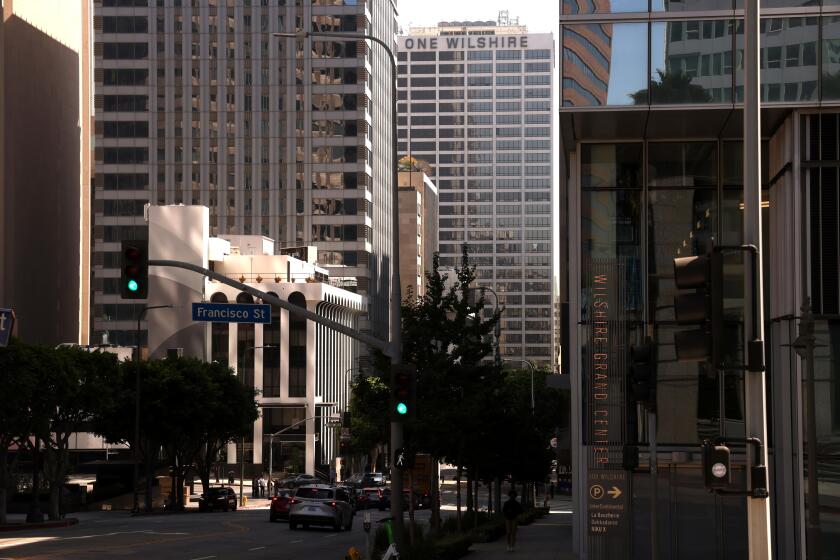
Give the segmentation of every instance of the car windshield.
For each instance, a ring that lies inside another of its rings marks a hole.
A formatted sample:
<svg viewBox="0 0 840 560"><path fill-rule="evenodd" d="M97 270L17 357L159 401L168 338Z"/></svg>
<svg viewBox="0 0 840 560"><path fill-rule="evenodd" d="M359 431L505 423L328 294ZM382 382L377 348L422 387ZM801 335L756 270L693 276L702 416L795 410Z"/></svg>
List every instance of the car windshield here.
<svg viewBox="0 0 840 560"><path fill-rule="evenodd" d="M333 499L333 491L329 489L307 488L299 488L296 494L296 498L311 499Z"/></svg>
<svg viewBox="0 0 840 560"><path fill-rule="evenodd" d="M206 494L209 496L213 496L224 495L227 493L225 488L209 488Z"/></svg>

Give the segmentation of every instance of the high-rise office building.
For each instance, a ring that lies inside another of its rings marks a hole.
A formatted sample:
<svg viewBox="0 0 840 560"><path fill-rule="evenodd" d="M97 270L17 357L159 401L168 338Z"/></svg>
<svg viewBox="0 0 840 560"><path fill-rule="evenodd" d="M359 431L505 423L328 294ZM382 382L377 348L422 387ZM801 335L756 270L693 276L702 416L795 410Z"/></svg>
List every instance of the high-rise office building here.
<svg viewBox="0 0 840 560"><path fill-rule="evenodd" d="M561 332L572 379L572 432L576 494L575 548L583 558L675 558L746 557L749 553L746 496L708 493L702 476L700 441L717 439L733 449L731 493L744 490L750 463L740 440L755 433L748 411L762 396L745 392L744 341L742 316L753 302L744 300L744 263L736 251L728 253L724 279L727 354L724 363L677 361L679 326L675 312L674 258L706 254L710 244L739 247L743 241L744 201L743 196L744 4L738 0L636 1L604 3L564 0L560 27L562 91L560 113L562 183L568 213L560 215L568 241L568 273L560 294L569 311ZM840 456L834 443L840 438L840 324L839 150L840 142L840 7L833 3L762 0L760 29L761 163L761 205L767 417L768 481L772 558L800 559L824 556L840 532L827 509L835 499L832 466ZM656 405L639 404L630 372L631 348L649 337L656 344ZM813 306L815 337L799 337L804 303ZM808 339L816 344L812 360L806 360ZM810 383L816 384L813 403L807 398ZM616 487L622 495L601 493ZM822 556L810 547L822 543Z"/></svg>
<svg viewBox="0 0 840 560"><path fill-rule="evenodd" d="M554 59L552 34L533 33L502 15L498 21L443 22L433 28L411 28L409 34L399 37L399 103L400 153L429 163L431 176L439 189L439 247L442 266L457 266L461 261L462 247L466 244L477 270L479 284L496 291L499 307L504 306L500 344L502 359L517 363L524 360L553 366L552 219L555 200L552 189L553 166L552 139L553 134L552 87ZM495 304L492 294L487 293L489 313Z"/></svg>
<svg viewBox="0 0 840 560"><path fill-rule="evenodd" d="M361 41L312 37L304 39L272 37L273 32L318 31L365 32L393 43L396 27L394 0L98 0L95 4L96 70L96 164L93 322L96 333L110 332L112 341L134 345L135 319L145 303L121 302L117 287L119 240L147 237L144 204L201 204L209 207L211 235L263 235L274 239L279 247L317 245L320 259L337 285L367 296L368 308L360 327L382 338L387 338L391 256L392 194L391 71L386 52L377 45Z"/></svg>
<svg viewBox="0 0 840 560"><path fill-rule="evenodd" d="M69 2L63 0L23 1L3 0L0 4L0 307L15 308L17 317L15 334L25 341L48 345L63 343L88 344L89 331L91 182L92 72L90 36L92 3L88 0Z"/></svg>

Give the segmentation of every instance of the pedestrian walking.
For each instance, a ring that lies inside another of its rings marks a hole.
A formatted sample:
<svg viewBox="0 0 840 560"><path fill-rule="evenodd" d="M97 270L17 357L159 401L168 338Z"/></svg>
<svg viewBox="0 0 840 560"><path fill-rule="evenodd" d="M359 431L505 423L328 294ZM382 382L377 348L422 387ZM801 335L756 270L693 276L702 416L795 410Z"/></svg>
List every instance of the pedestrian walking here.
<svg viewBox="0 0 840 560"><path fill-rule="evenodd" d="M505 524L507 536L507 551L513 551L515 546L517 526L517 519L519 515L523 513L522 505L516 500L517 494L515 490L511 490L508 494L509 498L503 505L502 512L505 518Z"/></svg>
<svg viewBox="0 0 840 560"><path fill-rule="evenodd" d="M259 485L259 497L262 498L266 497L266 485L265 480L262 476L258 481Z"/></svg>

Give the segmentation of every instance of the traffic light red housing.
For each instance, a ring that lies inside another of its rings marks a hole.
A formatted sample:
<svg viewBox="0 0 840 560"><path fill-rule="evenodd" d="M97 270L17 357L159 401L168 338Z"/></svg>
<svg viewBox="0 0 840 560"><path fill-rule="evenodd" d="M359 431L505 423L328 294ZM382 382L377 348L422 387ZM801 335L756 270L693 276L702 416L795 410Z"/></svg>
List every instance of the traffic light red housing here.
<svg viewBox="0 0 840 560"><path fill-rule="evenodd" d="M416 370L413 366L405 364L392 366L391 379L391 417L396 421L402 421L414 418L416 413Z"/></svg>
<svg viewBox="0 0 840 560"><path fill-rule="evenodd" d="M148 295L148 241L143 240L121 241L121 265L120 294L123 299L146 299Z"/></svg>

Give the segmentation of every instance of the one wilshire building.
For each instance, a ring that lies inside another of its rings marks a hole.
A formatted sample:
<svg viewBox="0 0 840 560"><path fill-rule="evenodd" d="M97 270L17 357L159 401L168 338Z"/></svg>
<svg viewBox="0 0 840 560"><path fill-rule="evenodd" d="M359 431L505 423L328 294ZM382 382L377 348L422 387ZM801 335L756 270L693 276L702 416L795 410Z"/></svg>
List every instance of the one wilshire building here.
<svg viewBox="0 0 840 560"><path fill-rule="evenodd" d="M523 359L552 366L556 363L553 348L552 273L553 160L552 147L553 117L552 113L553 35L528 33L526 27L510 21L502 11L499 21L441 22L437 27L411 28L408 35L399 37L399 105L400 153L428 162L439 191L439 242L442 266L458 266L463 245L467 244L481 284L493 288L505 309L502 319L501 355L512 363ZM492 294L487 293L489 312L495 303Z"/></svg>
<svg viewBox="0 0 840 560"><path fill-rule="evenodd" d="M200 204L210 207L211 235L262 235L274 240L278 248L315 244L334 284L367 296L368 314L361 326L378 336L387 337L391 235L392 176L390 66L383 48L363 42L314 38L273 38L272 32L319 31L365 32L392 42L396 34L395 0L95 0L95 72L96 148L93 327L96 336L107 331L113 343L134 344L135 319L145 303L121 303L117 284L120 240L147 237L144 204Z"/></svg>

